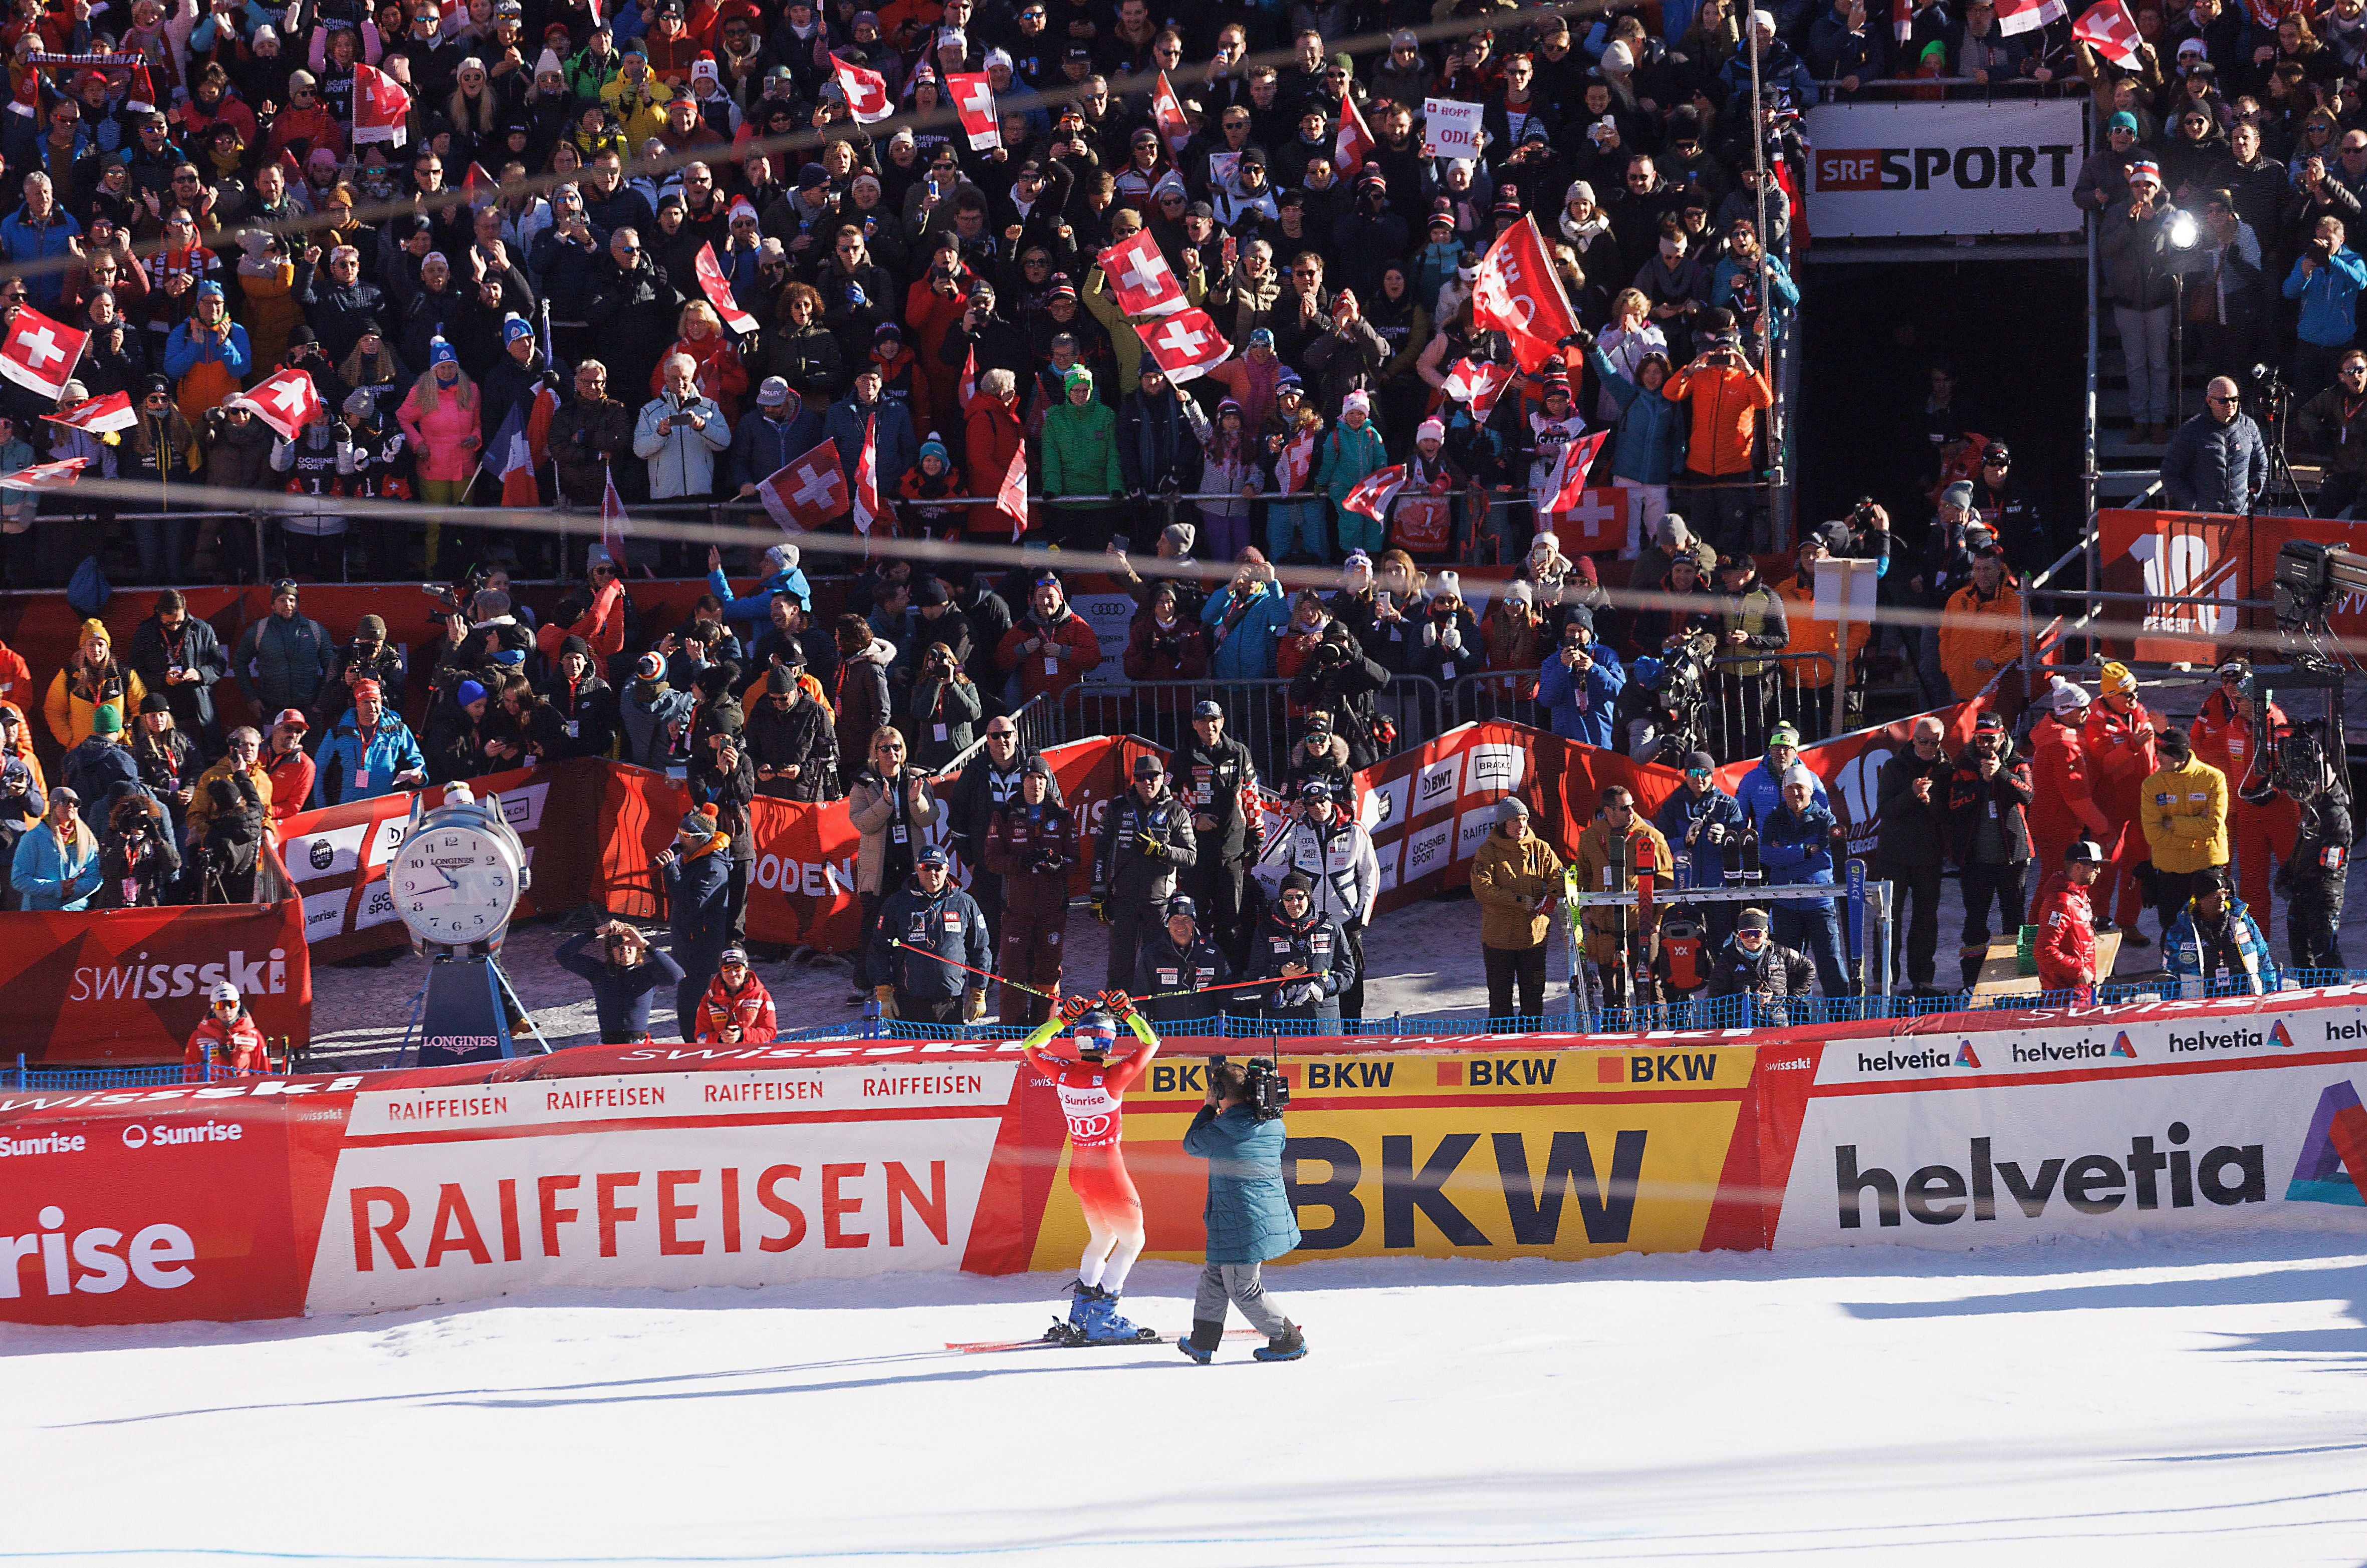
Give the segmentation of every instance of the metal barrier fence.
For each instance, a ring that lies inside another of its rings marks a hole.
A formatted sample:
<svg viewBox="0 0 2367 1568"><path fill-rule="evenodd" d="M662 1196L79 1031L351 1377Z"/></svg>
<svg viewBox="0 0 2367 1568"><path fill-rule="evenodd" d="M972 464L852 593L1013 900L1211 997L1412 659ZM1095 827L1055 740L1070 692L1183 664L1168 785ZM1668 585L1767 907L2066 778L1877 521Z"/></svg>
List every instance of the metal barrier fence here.
<svg viewBox="0 0 2367 1568"><path fill-rule="evenodd" d="M1080 682L1062 694L1059 717L1061 737L1136 734L1172 749L1189 740L1191 710L1201 700L1216 700L1227 716L1226 733L1247 746L1262 777L1273 782L1285 775L1291 746L1305 734L1305 711L1289 700L1290 679L1138 682L1127 685ZM1371 694L1374 713L1396 724L1399 750L1421 743L1459 721L1447 718L1439 683L1426 676L1397 675L1381 690Z"/></svg>
<svg viewBox="0 0 2367 1568"><path fill-rule="evenodd" d="M1831 728L1829 694L1836 671L1835 657L1820 651L1792 651L1715 661L1719 668L1746 663L1773 668L1758 677L1720 676L1710 682L1704 716L1711 752L1722 761L1740 761L1762 751L1766 731L1779 719L1790 719L1809 741L1826 737ZM1526 669L1459 676L1452 682L1444 713L1446 726L1498 720L1551 729L1550 716L1534 697L1540 671Z"/></svg>

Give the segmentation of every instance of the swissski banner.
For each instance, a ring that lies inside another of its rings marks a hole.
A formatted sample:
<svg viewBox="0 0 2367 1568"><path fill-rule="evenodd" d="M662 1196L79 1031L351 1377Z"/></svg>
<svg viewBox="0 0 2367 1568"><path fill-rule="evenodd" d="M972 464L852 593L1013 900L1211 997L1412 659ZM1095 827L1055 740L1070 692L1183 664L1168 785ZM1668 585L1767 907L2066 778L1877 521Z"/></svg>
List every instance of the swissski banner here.
<svg viewBox="0 0 2367 1568"><path fill-rule="evenodd" d="M2077 99L1981 102L1821 104L1807 110L1809 164L1806 215L1817 238L2078 233L2084 218L2071 197L2083 153L2082 106Z"/></svg>
<svg viewBox="0 0 2367 1568"><path fill-rule="evenodd" d="M190 1035L208 1014L207 990L225 979L238 986L276 1055L280 1035L300 1043L310 1039L310 964L298 903L285 900L271 905L185 906L81 913L56 911L0 913L0 990L8 1001L0 1023L0 1053L24 1055L30 1066L48 1062L177 1063Z"/></svg>

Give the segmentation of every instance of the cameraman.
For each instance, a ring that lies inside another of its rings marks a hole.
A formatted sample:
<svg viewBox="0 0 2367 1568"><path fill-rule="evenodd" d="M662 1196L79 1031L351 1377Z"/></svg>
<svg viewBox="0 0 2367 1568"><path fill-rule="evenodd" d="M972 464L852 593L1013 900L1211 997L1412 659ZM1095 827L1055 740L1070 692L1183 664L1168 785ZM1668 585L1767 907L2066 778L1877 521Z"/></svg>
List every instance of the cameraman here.
<svg viewBox="0 0 2367 1568"><path fill-rule="evenodd" d="M1293 1360L1307 1355L1302 1329L1271 1306L1259 1279L1263 1263L1294 1251L1301 1240L1282 1170L1287 1134L1279 1113L1262 1118L1249 1100L1244 1072L1236 1064L1220 1060L1209 1064L1206 1100L1188 1127L1182 1145L1186 1155L1210 1161L1204 1220L1206 1240L1206 1260L1195 1295L1192 1334L1177 1343L1183 1355L1206 1365L1222 1341L1229 1304L1238 1306L1253 1328L1268 1337L1268 1344L1251 1352L1261 1361Z"/></svg>
<svg viewBox="0 0 2367 1568"><path fill-rule="evenodd" d="M163 802L149 795L126 795L114 805L101 849L101 885L93 904L99 908L153 908L175 901L174 891L181 872L181 863Z"/></svg>
<svg viewBox="0 0 2367 1568"><path fill-rule="evenodd" d="M917 766L934 772L973 744L974 728L983 712L981 694L947 643L934 640L926 647L911 694L908 713L918 739Z"/></svg>
<svg viewBox="0 0 2367 1568"><path fill-rule="evenodd" d="M388 642L385 620L375 613L361 616L352 641L336 651L323 700L324 724L334 726L354 706L354 689L363 681L376 682L381 691L402 691L407 680L407 663L403 649Z"/></svg>
<svg viewBox="0 0 2367 1568"><path fill-rule="evenodd" d="M1628 677L1609 648L1595 642L1592 615L1583 605L1568 607L1557 652L1544 662L1539 677L1536 701L1550 713L1550 726L1555 735L1588 745L1606 748L1613 744L1613 719L1617 698Z"/></svg>
<svg viewBox="0 0 2367 1568"><path fill-rule="evenodd" d="M199 903L253 903L257 855L266 803L252 772L244 768L210 777L204 786L210 808L191 861ZM193 808L192 832L199 831ZM236 738L232 755L238 755Z"/></svg>
<svg viewBox="0 0 2367 1568"><path fill-rule="evenodd" d="M1683 787L1670 794L1655 816L1654 823L1678 860L1678 886L1687 888L1723 888L1727 844L1738 845L1744 828L1743 811L1736 797L1716 786L1714 760L1707 751L1693 750L1682 758ZM1704 906L1714 946L1724 942L1735 930L1735 905L1721 901Z"/></svg>
<svg viewBox="0 0 2367 1568"><path fill-rule="evenodd" d="M1308 661L1292 680L1288 698L1303 709L1326 711L1331 717L1335 730L1348 746L1352 772L1370 766L1383 755L1373 728L1373 694L1389 685L1391 672L1362 652L1346 623L1333 620L1324 626L1320 639Z"/></svg>
<svg viewBox="0 0 2367 1568"><path fill-rule="evenodd" d="M2349 801L2339 787L2339 776L2314 744L2304 746L2288 741L2295 754L2288 761L2282 759L2275 772L2277 791L2288 795L2298 809L2298 827L2293 851L2278 867L2274 885L2289 897L2287 909L2289 954L2295 969L2341 969L2339 931L2353 830Z"/></svg>
<svg viewBox="0 0 2367 1568"><path fill-rule="evenodd" d="M654 950L637 926L613 919L604 925L569 939L555 951L554 960L560 967L586 980L592 987L602 1044L637 1044L650 1043L649 1021L652 998L664 987L680 987L685 977L681 966L667 953Z"/></svg>

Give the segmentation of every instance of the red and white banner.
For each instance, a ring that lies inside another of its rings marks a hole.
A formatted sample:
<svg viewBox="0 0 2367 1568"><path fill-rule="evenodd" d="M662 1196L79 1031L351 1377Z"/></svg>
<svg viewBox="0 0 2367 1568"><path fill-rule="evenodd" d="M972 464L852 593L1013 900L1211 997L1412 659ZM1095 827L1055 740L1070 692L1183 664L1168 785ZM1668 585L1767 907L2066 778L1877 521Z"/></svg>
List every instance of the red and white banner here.
<svg viewBox="0 0 2367 1568"><path fill-rule="evenodd" d="M702 292L725 323L737 333L752 334L759 329L757 319L738 306L710 243L702 244L695 259L695 271Z"/></svg>
<svg viewBox="0 0 2367 1568"><path fill-rule="evenodd" d="M1352 184L1365 164L1378 152L1378 144L1366 125L1350 92L1342 91L1335 139L1335 170L1340 180Z"/></svg>
<svg viewBox="0 0 2367 1568"><path fill-rule="evenodd" d="M131 428L138 421L127 391L119 390L88 400L66 411L42 416L51 422L96 435L120 432Z"/></svg>
<svg viewBox="0 0 2367 1568"><path fill-rule="evenodd" d="M832 54L830 59L835 80L844 95L852 116L860 124L870 124L890 118L895 112L894 102L882 74Z"/></svg>
<svg viewBox="0 0 2367 1568"><path fill-rule="evenodd" d="M1473 291L1474 321L1479 327L1505 332L1523 373L1533 374L1559 355L1558 343L1576 331L1577 321L1533 216L1525 215L1498 237L1482 260Z"/></svg>
<svg viewBox="0 0 2367 1568"><path fill-rule="evenodd" d="M1184 288L1147 229L1101 253L1098 260L1123 311L1128 316L1150 317L1169 314L1188 308Z"/></svg>
<svg viewBox="0 0 2367 1568"><path fill-rule="evenodd" d="M0 339L0 375L54 403L61 395L83 353L88 334L50 319L28 306L20 306L10 320L5 339Z"/></svg>
<svg viewBox="0 0 2367 1568"><path fill-rule="evenodd" d="M1156 127L1172 154L1180 152L1191 140L1192 132L1188 118L1165 72L1162 68L1158 73L1152 97L1152 107Z"/></svg>
<svg viewBox="0 0 2367 1568"><path fill-rule="evenodd" d="M381 141L397 149L403 145L407 136L406 124L413 102L410 93L394 78L379 69L363 62L354 66L352 141L357 144Z"/></svg>
<svg viewBox="0 0 2367 1568"><path fill-rule="evenodd" d="M947 96L955 107L971 151L983 151L1002 147L1002 143L991 80L986 73L951 73L944 77Z"/></svg>
<svg viewBox="0 0 2367 1568"><path fill-rule="evenodd" d="M274 904L187 906L85 912L15 912L0 914L0 978L10 1002L0 1017L0 1050L12 1062L20 1052L33 1066L48 1062L179 1063L189 1036L208 1014L207 989L225 979L239 986L276 1055L282 1052L281 1036L299 1043L310 1040L311 980L300 905L291 899Z"/></svg>
<svg viewBox="0 0 2367 1568"><path fill-rule="evenodd" d="M793 459L758 486L759 496L768 514L786 531L803 532L816 529L847 511L849 503L846 485L835 443L826 438L812 449Z"/></svg>
<svg viewBox="0 0 2367 1568"><path fill-rule="evenodd" d="M0 476L0 488L44 492L62 491L73 486L91 461L88 457L77 457L34 465Z"/></svg>
<svg viewBox="0 0 2367 1568"><path fill-rule="evenodd" d="M1999 32L2009 36L2038 29L2068 15L2064 0L1999 0L1996 8L1996 25Z"/></svg>
<svg viewBox="0 0 2367 1568"><path fill-rule="evenodd" d="M283 369L231 400L247 408L283 438L292 441L323 407L311 375L300 369Z"/></svg>
<svg viewBox="0 0 2367 1568"><path fill-rule="evenodd" d="M1146 327L1141 335L1146 349L1171 382L1180 384L1201 377L1230 355L1231 348L1220 335L1212 319L1203 310L1187 307L1164 318L1155 326Z"/></svg>
<svg viewBox="0 0 2367 1568"><path fill-rule="evenodd" d="M2101 0L2080 15L2073 28L2073 39L2089 45L2112 62L2128 68L2137 65L2142 39L2124 0ZM1999 24L2001 31L2005 29L2001 6Z"/></svg>
<svg viewBox="0 0 2367 1568"><path fill-rule="evenodd" d="M1474 422L1485 422L1498 399L1516 373L1515 367L1490 362L1476 363L1465 357L1454 363L1444 381L1444 390L1451 400L1467 404Z"/></svg>
<svg viewBox="0 0 2367 1568"><path fill-rule="evenodd" d="M1407 467L1399 463L1376 469L1357 482L1340 502L1342 508L1378 521L1386 520L1388 505L1407 482Z"/></svg>

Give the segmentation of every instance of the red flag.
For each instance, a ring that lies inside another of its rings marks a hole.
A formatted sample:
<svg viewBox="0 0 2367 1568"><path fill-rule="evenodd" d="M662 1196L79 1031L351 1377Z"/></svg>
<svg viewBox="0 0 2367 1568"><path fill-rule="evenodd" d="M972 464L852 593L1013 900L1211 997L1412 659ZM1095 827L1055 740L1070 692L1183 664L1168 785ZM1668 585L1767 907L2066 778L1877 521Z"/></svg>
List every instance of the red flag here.
<svg viewBox="0 0 2367 1568"><path fill-rule="evenodd" d="M247 408L285 439L293 440L322 406L312 379L305 371L291 368L279 371L232 400Z"/></svg>
<svg viewBox="0 0 2367 1568"><path fill-rule="evenodd" d="M601 545L621 578L626 573L626 541L631 531L631 526L614 481L613 469L606 469L601 506Z"/></svg>
<svg viewBox="0 0 2367 1568"><path fill-rule="evenodd" d="M55 402L82 355L89 335L49 319L28 306L21 306L9 323L5 340L0 340L0 375Z"/></svg>
<svg viewBox="0 0 2367 1568"><path fill-rule="evenodd" d="M1351 93L1343 89L1335 140L1335 169L1342 181L1352 181L1364 166L1378 151L1378 144L1363 119Z"/></svg>
<svg viewBox="0 0 2367 1568"><path fill-rule="evenodd" d="M816 529L847 510L847 489L835 443L828 439L792 460L759 485L759 495L768 513L782 529L794 533Z"/></svg>
<svg viewBox="0 0 2367 1568"><path fill-rule="evenodd" d="M391 147L402 147L407 137L406 122L412 107L411 95L392 77L370 65L356 63L353 88L353 142L386 141Z"/></svg>
<svg viewBox="0 0 2367 1568"><path fill-rule="evenodd" d="M695 270L702 291L726 324L738 333L752 333L758 330L759 324L755 318L738 307L714 252L712 243L703 243L695 259Z"/></svg>
<svg viewBox="0 0 2367 1568"><path fill-rule="evenodd" d="M128 111L136 114L143 114L153 111L154 105L154 94L147 65L143 63L133 67L125 107Z"/></svg>
<svg viewBox="0 0 2367 1568"><path fill-rule="evenodd" d="M1634 491L1625 487L1591 487L1579 491L1569 507L1557 513L1548 513L1546 518L1565 551L1574 555L1624 550L1627 547L1629 521L1634 502Z"/></svg>
<svg viewBox="0 0 2367 1568"><path fill-rule="evenodd" d="M896 111L883 74L848 62L833 53L830 58L836 81L845 96L852 116L860 124L870 124L890 118Z"/></svg>
<svg viewBox="0 0 2367 1568"><path fill-rule="evenodd" d="M1558 466L1553 478L1550 505L1542 509L1553 512L1568 512L1577 505L1580 492L1584 490L1587 473L1609 433L1606 429L1563 445Z"/></svg>
<svg viewBox="0 0 2367 1568"><path fill-rule="evenodd" d="M970 148L975 151L990 150L1002 146L991 78L984 73L948 73L944 79L946 93L953 103Z"/></svg>
<svg viewBox="0 0 2367 1568"><path fill-rule="evenodd" d="M1524 215L1521 221L1503 231L1483 258L1472 294L1473 320L1478 328L1504 331L1510 339L1517 363L1524 373L1533 374L1558 354L1558 342L1577 330L1577 321L1553 267L1533 215Z"/></svg>
<svg viewBox="0 0 2367 1568"><path fill-rule="evenodd" d="M1358 482L1340 503L1342 510L1355 512L1377 522L1385 520L1388 505L1407 482L1407 468L1401 463L1376 470Z"/></svg>
<svg viewBox="0 0 2367 1568"><path fill-rule="evenodd" d="M1101 253L1099 263L1118 297L1122 311L1130 316L1160 316L1185 309L1187 303L1184 288L1147 229Z"/></svg>
<svg viewBox="0 0 2367 1568"><path fill-rule="evenodd" d="M1276 468L1277 493L1284 495L1297 493L1305 484L1311 470L1318 436L1316 430L1310 428L1302 431L1282 452Z"/></svg>
<svg viewBox="0 0 2367 1568"><path fill-rule="evenodd" d="M878 483L876 432L877 413L866 417L863 444L857 457L853 509L855 525L858 533L868 536L877 523L887 522L891 525L887 531L893 534L892 522L884 513Z"/></svg>
<svg viewBox="0 0 2367 1568"><path fill-rule="evenodd" d="M996 513L1012 520L1013 539L1015 543L1025 535L1028 521L1028 509L1026 491L1026 461L1025 442L1015 444L1012 460L998 489Z"/></svg>
<svg viewBox="0 0 2367 1568"><path fill-rule="evenodd" d="M119 390L99 398L89 399L66 411L42 416L52 422L96 435L116 433L130 428L136 422L137 416L127 392Z"/></svg>
<svg viewBox="0 0 2367 1568"><path fill-rule="evenodd" d="M7 105L8 112L39 122L41 118L41 76L39 68L25 67Z"/></svg>
<svg viewBox="0 0 2367 1568"><path fill-rule="evenodd" d="M2036 29L2068 15L2063 0L1999 0L1996 8L1996 28L2001 34L2010 35Z"/></svg>
<svg viewBox="0 0 2367 1568"><path fill-rule="evenodd" d="M1157 129L1163 138L1171 152L1180 152L1192 137L1187 116L1163 69L1158 74L1152 96L1152 108Z"/></svg>
<svg viewBox="0 0 2367 1568"><path fill-rule="evenodd" d="M966 410L976 393L978 378L975 348L974 344L968 348L958 385L958 395L961 407Z"/></svg>
<svg viewBox="0 0 2367 1568"><path fill-rule="evenodd" d="M2086 43L2112 62L2128 68L2137 65L2140 35L2124 0L2100 0L2081 15L2073 27L2073 39ZM1999 30L2005 30L2002 9L1999 20Z"/></svg>
<svg viewBox="0 0 2367 1568"><path fill-rule="evenodd" d="M1467 358L1457 359L1444 380L1444 390L1450 399L1467 404L1474 422L1484 422L1515 372L1513 367L1489 362L1474 362Z"/></svg>
<svg viewBox="0 0 2367 1568"><path fill-rule="evenodd" d="M0 476L0 488L39 491L52 491L66 489L75 482L81 471L92 459L78 457L58 461L35 465Z"/></svg>
<svg viewBox="0 0 2367 1568"><path fill-rule="evenodd" d="M1232 351L1206 312L1188 307L1163 318L1159 323L1143 333L1142 342L1157 366L1165 371L1171 383L1183 383L1198 378L1228 357Z"/></svg>

